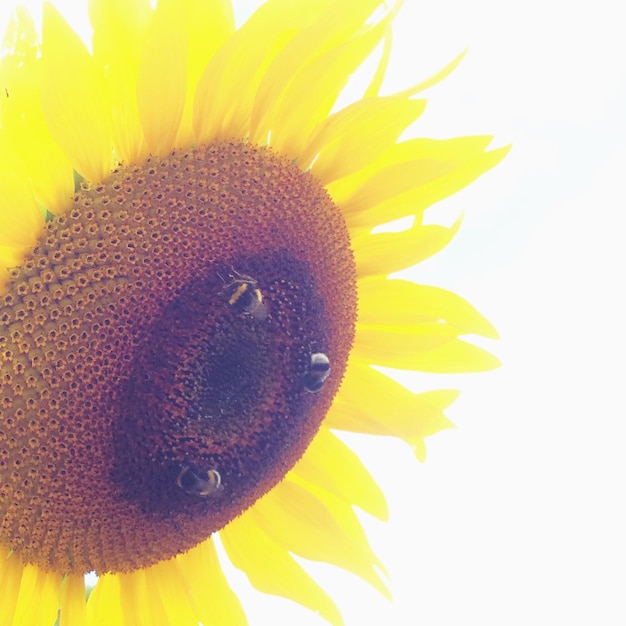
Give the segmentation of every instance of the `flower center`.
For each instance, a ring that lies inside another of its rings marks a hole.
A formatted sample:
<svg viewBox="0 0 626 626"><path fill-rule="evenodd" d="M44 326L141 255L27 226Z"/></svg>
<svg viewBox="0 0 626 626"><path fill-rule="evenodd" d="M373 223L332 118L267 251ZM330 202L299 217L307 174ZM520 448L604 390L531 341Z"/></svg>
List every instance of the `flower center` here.
<svg viewBox="0 0 626 626"><path fill-rule="evenodd" d="M21 267L11 271L11 285L0 301L0 520L0 542L17 551L25 561L61 572L127 571L149 565L191 548L242 512L276 484L304 452L319 427L339 386L353 337L356 312L355 270L344 220L317 180L268 150L241 143L220 143L115 171L104 183L80 188L68 213L49 222L35 250Z"/></svg>

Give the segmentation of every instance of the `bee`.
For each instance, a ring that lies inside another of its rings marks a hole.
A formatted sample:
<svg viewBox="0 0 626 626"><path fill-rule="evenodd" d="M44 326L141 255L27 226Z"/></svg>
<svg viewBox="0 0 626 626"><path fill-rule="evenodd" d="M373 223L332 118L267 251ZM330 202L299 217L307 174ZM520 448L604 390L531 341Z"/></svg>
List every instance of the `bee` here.
<svg viewBox="0 0 626 626"><path fill-rule="evenodd" d="M224 292L228 298L228 303L236 312L250 315L256 319L262 321L267 317L267 308L263 300L263 296L261 291L257 286L257 281L250 276L244 275L232 270L234 274L233 279L224 289Z"/></svg>
<svg viewBox="0 0 626 626"><path fill-rule="evenodd" d="M323 353L315 353L311 355L310 360L309 368L304 380L305 389L310 392L316 392L320 390L330 373L330 359Z"/></svg>
<svg viewBox="0 0 626 626"><path fill-rule="evenodd" d="M221 482L221 477L218 471L214 469L210 469L203 474L201 471L197 472L188 466L183 466L176 479L177 486L187 493L193 495L205 497L214 493L220 488Z"/></svg>

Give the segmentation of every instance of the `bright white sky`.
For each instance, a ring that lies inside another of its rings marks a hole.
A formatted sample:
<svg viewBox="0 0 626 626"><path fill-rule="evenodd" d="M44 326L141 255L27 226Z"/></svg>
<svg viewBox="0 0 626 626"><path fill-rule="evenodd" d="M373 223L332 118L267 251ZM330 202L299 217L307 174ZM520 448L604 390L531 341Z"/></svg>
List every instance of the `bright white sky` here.
<svg viewBox="0 0 626 626"><path fill-rule="evenodd" d="M470 52L453 76L427 93L430 103L414 134L439 137L467 134L495 134L497 145L515 144L506 161L466 191L432 210L432 218L450 221L463 209L466 215L461 233L445 253L420 265L410 274L416 281L443 286L463 294L495 323L503 339L491 347L505 363L496 373L469 376L413 376L408 383L415 389L457 387L466 390L449 414L459 427L430 439L428 463L417 465L408 451L393 442L371 446L360 439L356 442L390 499L391 519L388 525L365 519L373 545L388 565L396 600L392 605L352 577L317 565L311 570L338 601L348 626L379 624L414 626L596 624L622 626L626 623L626 507L623 502L626 465L622 442L626 415L623 402L626 302L623 291L626 256L621 235L626 196L622 182L626 171L626 43L619 1L596 2L537 0L516 3L491 0L407 0L395 30L395 53L388 88L403 87L441 67L468 45ZM318 626L325 622L286 603L247 592L244 578L236 575L253 624ZM260 2L240 1L242 16Z"/></svg>

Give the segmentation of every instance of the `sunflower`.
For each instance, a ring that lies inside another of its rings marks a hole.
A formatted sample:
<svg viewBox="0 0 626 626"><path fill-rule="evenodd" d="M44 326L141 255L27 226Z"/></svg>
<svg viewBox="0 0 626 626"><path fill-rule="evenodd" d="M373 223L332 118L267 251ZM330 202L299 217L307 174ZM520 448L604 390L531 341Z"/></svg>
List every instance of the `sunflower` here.
<svg viewBox="0 0 626 626"><path fill-rule="evenodd" d="M413 96L449 74L458 60L432 78L395 95L378 95L390 54L390 24L400 5L378 0L269 0L237 30L229 0L133 0L91 0L88 8L93 31L91 52L51 4L44 7L41 43L29 13L18 7L6 31L0 71L0 362L2 386L0 396L0 624L53 626L171 624L177 626L246 624L245 614L221 567L227 557L260 591L290 598L336 625L343 622L335 604L293 557L324 561L348 570L388 595L382 565L370 548L354 507L384 520L387 512L383 493L355 453L337 436L337 430L400 437L424 459L424 438L450 425L442 412L457 396L453 391L410 392L371 365L428 372L477 371L497 366L495 358L461 338L472 333L494 338L495 330L471 305L447 290L386 277L441 250L457 230L423 223L425 209L471 182L502 159L507 149L487 150L491 137L398 140L426 104ZM334 105L352 73L380 48L379 64L362 98L338 110ZM413 224L401 232L382 232L375 227L410 216ZM93 570L99 577L86 602L85 574Z"/></svg>

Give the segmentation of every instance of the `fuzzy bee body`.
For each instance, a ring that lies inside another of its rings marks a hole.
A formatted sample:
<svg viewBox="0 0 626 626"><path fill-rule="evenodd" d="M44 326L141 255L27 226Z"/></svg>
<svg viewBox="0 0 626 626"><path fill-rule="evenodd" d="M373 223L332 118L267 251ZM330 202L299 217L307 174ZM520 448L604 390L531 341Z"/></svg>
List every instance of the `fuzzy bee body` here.
<svg viewBox="0 0 626 626"><path fill-rule="evenodd" d="M267 316L267 308L263 300L263 296L261 291L257 286L257 281L249 276L235 272L234 280L225 287L224 291L228 298L228 304L237 312L241 314L248 314L258 320L264 320Z"/></svg>
<svg viewBox="0 0 626 626"><path fill-rule="evenodd" d="M192 469L188 466L184 466L179 473L176 480L177 486L190 495L205 497L214 493L221 487L221 477L218 470L210 469L205 472L199 471Z"/></svg>
<svg viewBox="0 0 626 626"><path fill-rule="evenodd" d="M306 390L310 392L318 392L322 387L325 381L330 374L330 359L322 352L311 354L308 371L305 376L304 383Z"/></svg>

